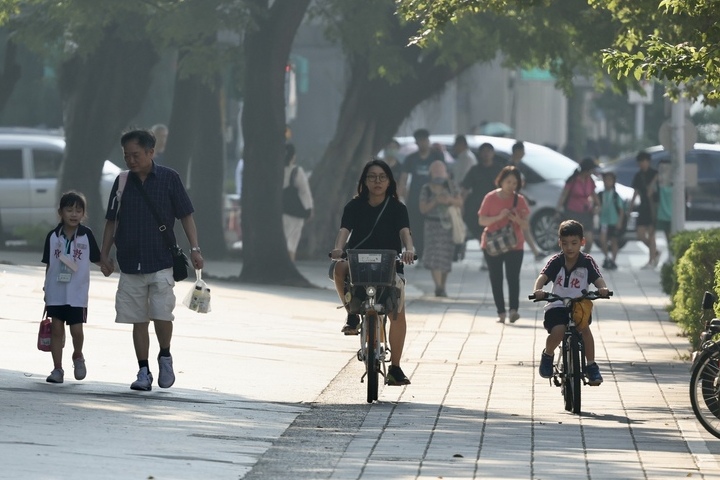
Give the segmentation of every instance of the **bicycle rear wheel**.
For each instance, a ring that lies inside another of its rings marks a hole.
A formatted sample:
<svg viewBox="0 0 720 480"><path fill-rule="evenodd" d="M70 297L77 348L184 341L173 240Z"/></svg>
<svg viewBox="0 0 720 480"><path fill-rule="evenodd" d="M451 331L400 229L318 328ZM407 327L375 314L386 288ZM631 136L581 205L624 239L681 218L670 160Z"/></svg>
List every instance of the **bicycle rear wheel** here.
<svg viewBox="0 0 720 480"><path fill-rule="evenodd" d="M379 339L377 334L378 316L376 312L368 312L365 317L364 321L367 334L366 338L367 342L366 349L367 353L365 361L367 384L367 402L370 403L378 399L379 378L378 365L378 343Z"/></svg>
<svg viewBox="0 0 720 480"><path fill-rule="evenodd" d="M697 418L706 430L720 439L720 346L716 346L701 354L693 368L690 383L690 395L692 408Z"/></svg>

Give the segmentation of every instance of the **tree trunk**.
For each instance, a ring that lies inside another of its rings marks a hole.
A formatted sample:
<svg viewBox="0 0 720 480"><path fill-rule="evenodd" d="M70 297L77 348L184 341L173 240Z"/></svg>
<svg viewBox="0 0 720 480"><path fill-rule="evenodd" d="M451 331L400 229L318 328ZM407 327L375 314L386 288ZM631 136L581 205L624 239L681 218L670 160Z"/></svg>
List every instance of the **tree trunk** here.
<svg viewBox="0 0 720 480"><path fill-rule="evenodd" d="M8 38L6 43L4 63L2 72L0 75L0 111L3 110L12 94L15 86L21 77L22 71L21 67L17 61L17 46L12 38Z"/></svg>
<svg viewBox="0 0 720 480"><path fill-rule="evenodd" d="M244 39L245 59L245 96L242 117L243 135L245 139L244 158L244 180L242 192L243 267L240 277L242 282L307 286L311 285L298 271L288 256L282 224L281 194L284 165L285 102L284 97L286 67L292 42L311 0L248 0L254 23L247 28Z"/></svg>
<svg viewBox="0 0 720 480"><path fill-rule="evenodd" d="M199 93L202 88L202 82L199 76L182 76L176 71L172 105L172 109L168 129L168 138L164 158L164 165L177 171L184 182L188 182L189 167L197 136L197 129L196 113L199 107Z"/></svg>
<svg viewBox="0 0 720 480"><path fill-rule="evenodd" d="M194 114L196 125L194 129L196 139L192 153L192 167L190 173L189 191L196 211L194 217L203 250L203 257L219 259L225 256L226 250L222 221L223 201L224 166L225 154L221 111L219 81L212 86L202 82L197 93L198 107Z"/></svg>
<svg viewBox="0 0 720 480"><path fill-rule="evenodd" d="M351 82L345 94L335 135L310 179L313 192L324 192L315 196L315 216L305 227L301 255L316 258L322 257L333 247L344 205L356 194L359 176L364 166L393 136L403 121L419 103L441 91L446 83L470 66L470 62L456 65L452 68L445 65L435 65L435 57L427 56L422 60L415 61L415 75L398 84L391 84L381 79L369 80L367 61L362 57L351 58Z"/></svg>
<svg viewBox="0 0 720 480"><path fill-rule="evenodd" d="M82 191L87 196L90 225L99 233L108 199L100 196L99 183L104 162L113 147L119 148L120 133L139 111L150 85L152 67L160 60L150 41L142 38L130 41L117 36L118 26L111 26L95 51L83 58L75 56L62 64L60 74L60 85L65 101L66 152L59 178L58 195L70 189Z"/></svg>

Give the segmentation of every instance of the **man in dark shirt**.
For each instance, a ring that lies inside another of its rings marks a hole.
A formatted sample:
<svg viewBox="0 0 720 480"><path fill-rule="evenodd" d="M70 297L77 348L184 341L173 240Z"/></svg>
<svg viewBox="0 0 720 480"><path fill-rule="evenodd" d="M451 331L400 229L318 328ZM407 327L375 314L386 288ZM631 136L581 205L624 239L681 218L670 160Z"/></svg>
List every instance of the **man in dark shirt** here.
<svg viewBox="0 0 720 480"><path fill-rule="evenodd" d="M421 187L430 180L429 171L430 164L436 160L444 161L443 154L430 148L429 131L425 129L417 129L413 135L419 150L406 157L403 163L403 171L399 181L398 190L401 195L407 191L405 200L408 211L410 223L412 227L413 244L418 255L422 255L423 247L424 216L420 213L419 202ZM410 187L407 189L408 176L410 176Z"/></svg>
<svg viewBox="0 0 720 480"><path fill-rule="evenodd" d="M173 227L175 218L180 219L191 248L191 261L195 269L203 268L203 260L197 238L197 232L193 217L193 207L177 172L153 162L155 139L150 131L134 130L124 134L121 139L124 158L130 172L123 172L115 181L108 204L101 254L101 263L112 266L109 254L114 242L116 247L118 265L121 273L116 296L116 322L133 324L133 340L139 367L136 381L130 387L134 390L149 391L152 387L153 377L149 368L149 322L153 321L160 349L158 358L159 370L158 386L168 389L175 381L170 348L173 330L173 311L175 303L172 254L147 203L140 192L141 187L147 194L174 241ZM118 193L120 178L126 174L128 179Z"/></svg>

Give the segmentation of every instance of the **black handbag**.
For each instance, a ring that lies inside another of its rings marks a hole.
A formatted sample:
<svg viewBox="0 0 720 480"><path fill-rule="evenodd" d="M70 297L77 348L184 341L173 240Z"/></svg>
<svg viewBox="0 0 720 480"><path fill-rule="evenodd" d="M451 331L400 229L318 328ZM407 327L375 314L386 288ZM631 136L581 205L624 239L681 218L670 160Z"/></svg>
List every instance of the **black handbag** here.
<svg viewBox="0 0 720 480"><path fill-rule="evenodd" d="M305 209L300 198L298 189L295 185L295 179L298 168L296 165L291 172L288 186L284 188L282 193L283 213L298 218L306 219L310 217L311 213L311 209Z"/></svg>
<svg viewBox="0 0 720 480"><path fill-rule="evenodd" d="M131 176L132 181L136 186L158 224L159 228L168 247L172 255L173 261L173 277L176 282L184 280L188 277L188 259L181 248L175 243L167 230L167 226L162 221L154 205L139 180L136 176Z"/></svg>

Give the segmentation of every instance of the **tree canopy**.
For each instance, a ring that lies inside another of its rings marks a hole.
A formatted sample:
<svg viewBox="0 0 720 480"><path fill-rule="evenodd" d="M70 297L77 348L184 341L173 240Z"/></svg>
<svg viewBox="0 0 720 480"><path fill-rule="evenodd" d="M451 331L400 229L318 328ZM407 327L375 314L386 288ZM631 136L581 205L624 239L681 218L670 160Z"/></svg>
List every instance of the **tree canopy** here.
<svg viewBox="0 0 720 480"><path fill-rule="evenodd" d="M596 43L590 58L599 60L617 82L654 78L669 84L670 94L677 94L681 84L690 97L704 96L706 104L720 103L720 59L718 54L720 47L720 23L716 13L720 7L720 0L588 0L584 2L573 2L580 14L575 24L564 25L576 40L590 36L599 31L613 37L604 45ZM422 43L450 25L483 12L493 12L522 17L528 13L554 9L563 1L451 0L398 0L399 11L407 18L420 22L421 26L414 41ZM585 30L587 17L594 20L590 30ZM576 45L579 54L583 45Z"/></svg>

